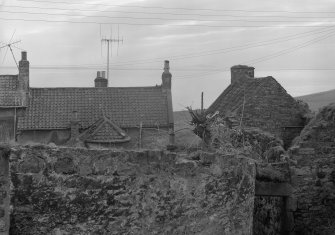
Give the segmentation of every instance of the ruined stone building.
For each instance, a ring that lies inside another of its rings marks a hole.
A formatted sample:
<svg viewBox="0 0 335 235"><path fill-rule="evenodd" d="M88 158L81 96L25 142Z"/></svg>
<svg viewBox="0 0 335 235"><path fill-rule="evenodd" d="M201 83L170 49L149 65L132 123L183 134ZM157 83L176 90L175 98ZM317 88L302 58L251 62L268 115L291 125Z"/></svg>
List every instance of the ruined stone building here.
<svg viewBox="0 0 335 235"><path fill-rule="evenodd" d="M95 145L133 147L140 147L144 145L151 145L153 141L161 140L161 144L166 144L169 137L168 133L173 131L173 117L171 87L171 74L169 70L169 61L165 61L164 71L162 75L162 85L143 87L108 87L108 81L105 77L105 71L98 72L94 87L34 88L29 87L29 65L26 52L22 52L22 58L19 64L19 75L0 75L0 117L1 141L7 141L14 138L20 143L36 142L41 143L54 143L58 145L83 143L89 146Z"/></svg>
<svg viewBox="0 0 335 235"><path fill-rule="evenodd" d="M254 68L243 65L231 66L231 83L214 102L208 109L206 113L215 113L217 110L222 115L235 121L234 125L241 125L245 127L257 127L270 132L289 141L299 134L306 121L301 112L301 105L293 97L289 95L283 87L271 76L256 78L254 76Z"/></svg>

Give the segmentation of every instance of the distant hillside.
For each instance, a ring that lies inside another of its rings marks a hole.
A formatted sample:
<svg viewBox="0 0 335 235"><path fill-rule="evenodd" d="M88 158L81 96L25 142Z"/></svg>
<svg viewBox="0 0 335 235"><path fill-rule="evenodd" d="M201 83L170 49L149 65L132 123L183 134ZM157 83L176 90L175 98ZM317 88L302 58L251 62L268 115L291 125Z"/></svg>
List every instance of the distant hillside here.
<svg viewBox="0 0 335 235"><path fill-rule="evenodd" d="M305 101L309 106L312 111L318 111L319 109L320 108L331 103L335 102L335 88L334 90L324 91L326 92L315 93L308 95L297 97L294 98Z"/></svg>

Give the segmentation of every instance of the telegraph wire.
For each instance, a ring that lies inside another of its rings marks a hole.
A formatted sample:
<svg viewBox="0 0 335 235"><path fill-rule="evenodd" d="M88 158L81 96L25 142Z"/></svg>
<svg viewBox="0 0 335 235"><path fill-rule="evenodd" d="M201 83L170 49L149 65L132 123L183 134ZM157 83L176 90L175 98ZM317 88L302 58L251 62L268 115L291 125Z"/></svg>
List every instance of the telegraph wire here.
<svg viewBox="0 0 335 235"><path fill-rule="evenodd" d="M280 37L264 41L257 42L253 43L249 43L241 45L230 47L213 50L205 51L198 53L193 53L174 56L171 58L174 60L199 57L218 54L222 54L241 50L250 49L261 46L270 45L283 42L289 41L293 39L297 39L303 37L316 35L322 33L332 32L335 29L324 28L326 29L321 29L313 30L301 33L289 35L284 37ZM111 63L112 66L122 66L133 65L134 61L137 64L145 64L159 62L167 58L163 57L155 57L157 58L147 59L143 60L143 59L130 60L122 62ZM59 65L63 67L69 66L67 67L85 66L83 67L92 66L104 66L101 62L100 64L92 64L70 65ZM50 67L52 65L39 65L44 66Z"/></svg>
<svg viewBox="0 0 335 235"><path fill-rule="evenodd" d="M214 50L199 52L201 53L193 53L175 56L171 56L173 60L185 59L197 57L213 55L218 54L222 54L237 51L248 49L251 49L257 47L269 45L284 42L289 41L293 39L301 38L303 36L297 36L300 35L312 34L312 35L329 32L334 30L334 28L331 29L327 28L326 30L324 29L320 32L316 32L317 30L305 32L303 33L291 35L292 36L281 37L274 39L260 42L244 44L244 45L237 46ZM142 64L158 62L164 59L163 57L152 59L140 60L142 59L136 60L130 60L132 61L114 63L111 65L118 66L131 65L134 61L138 64Z"/></svg>
<svg viewBox="0 0 335 235"><path fill-rule="evenodd" d="M125 11L109 10L105 10L83 9L66 8L50 7L45 7L29 6L7 5L2 5L3 7L14 8L34 9L51 10L75 11L80 11L78 12L85 11L89 12L106 13L122 13L131 14L162 15L166 15L183 16L187 15L188 16L192 16L213 17L230 17L249 18L247 17L255 18L253 17L260 18L264 18L268 17L273 18L302 18L306 19L315 18L335 18L335 17L325 16L296 16L274 15L247 15L249 16L241 15L226 15L219 14L221 15L206 14L184 13L154 12L132 11Z"/></svg>
<svg viewBox="0 0 335 235"><path fill-rule="evenodd" d="M213 50L205 51L194 53L184 54L170 57L174 60L192 58L196 57L227 53L241 50L250 49L261 46L269 45L284 42L289 41L293 39L297 39L302 37L302 35L306 35L310 36L322 33L325 33L334 30L335 26L333 29L328 28L313 30L301 33L289 35L284 37L280 37L264 41L249 43L241 45L230 47ZM121 62L111 63L112 66L124 66L131 65L135 62L137 64L145 64L159 62L162 60L166 59L166 57L158 57L150 59L135 59ZM86 65L102 65L100 64L83 64ZM70 66L75 66L73 65L67 65Z"/></svg>
<svg viewBox="0 0 335 235"><path fill-rule="evenodd" d="M295 21L287 20L259 20L237 19L207 19L185 18L171 18L149 17L142 17L120 16L116 16L94 15L83 15L77 14L55 13L46 13L36 12L18 11L14 11L0 10L0 12L11 13L23 14L38 15L59 16L83 17L94 18L98 18L119 19L144 20L158 20L179 21L187 20L190 21L211 22L245 22L250 23L258 22L285 23L317 23L314 21L301 21L293 20ZM323 21L320 23L335 23L335 22Z"/></svg>
<svg viewBox="0 0 335 235"><path fill-rule="evenodd" d="M313 13L314 14L326 14L335 13L334 11L282 11L276 10L278 11L268 10L257 10L227 9L223 9L201 8L197 8L167 7L151 6L129 5L110 4L106 4L96 3L98 4L90 3L66 2L60 1L56 1L34 0L18 0L16 1L23 2L31 2L50 3L55 4L76 5L81 5L96 6L117 7L135 8L154 9L176 10L198 11L204 11L225 12L258 12L279 13L292 13L305 14L305 13L309 14Z"/></svg>
<svg viewBox="0 0 335 235"><path fill-rule="evenodd" d="M300 49L320 41L326 39L335 35L335 34L334 30L333 32L329 33L318 38L313 39L306 42L302 44L295 47L293 47L280 51L275 54L270 55L258 58L259 59L256 59L245 62L243 63L251 63L255 64L258 63L265 61L269 59L272 59L282 55L290 53L294 50L292 49L296 50Z"/></svg>
<svg viewBox="0 0 335 235"><path fill-rule="evenodd" d="M35 19L13 18L6 18L0 17L1 20L14 21L37 22L60 23L64 23L87 24L100 24L105 25L116 24L134 26L161 26L172 27L170 26L177 27L197 27L220 28L279 28L284 28L282 27L289 28L309 28L330 27L334 27L334 25L217 25L195 24L169 24L147 23L139 23L117 22L108 22L86 21L81 21L59 20L55 20Z"/></svg>
<svg viewBox="0 0 335 235"><path fill-rule="evenodd" d="M303 43L303 44L287 49L275 53L267 56L251 60L243 63L248 63L252 62L259 63L256 61L260 60L259 62L269 59L272 59L273 56L277 57L280 55L288 53L286 52L291 52L291 50L297 47L297 49L307 46L312 43L322 40L329 37L333 35L334 31L328 29L326 32L324 29L322 33L327 32L327 34L320 37L318 37ZM104 66L101 64L85 64L88 66L75 65L77 66L48 66L44 65L44 67L42 66L36 66L36 68L43 69L43 68L48 69L55 69L59 68L64 69L80 69L85 68L87 69L100 68ZM149 70L147 69L140 69L120 68L112 68L115 70ZM304 33L292 35L291 37L293 36L302 35L304 34L313 32L314 31L310 31ZM272 40L266 41L264 42L274 41L282 38L278 38ZM189 53L189 56L184 58L194 57L197 55L191 55L191 57ZM267 44L263 44L259 45L255 45L257 46L255 47L265 45ZM247 49L249 48L240 48L240 50ZM88 65L98 65L94 67ZM112 66L120 66L116 64L115 64ZM221 70L217 70L218 72L223 71ZM225 50L230 48L226 48L222 50ZM217 53L211 53L214 54L219 54ZM201 54L197 56L202 56ZM126 65L128 64L122 64L124 65L122 66ZM242 47L244 46L240 46L238 47ZM208 54L206 55L210 55L212 54ZM285 40L285 37L281 37L284 38Z"/></svg>
<svg viewBox="0 0 335 235"><path fill-rule="evenodd" d="M313 39L303 43L294 47L291 47L269 55L251 60L243 62L242 64L248 64L252 63L255 64L269 60L275 58L284 54L292 53L294 51L310 45L312 44L328 38L334 35L335 32L330 32L332 33L328 33L326 36L324 35L316 39ZM222 72L229 70L229 68L224 68L222 71L218 72L212 72L200 74L195 74L183 76L179 79L192 78L195 76L204 76L212 74L214 74Z"/></svg>

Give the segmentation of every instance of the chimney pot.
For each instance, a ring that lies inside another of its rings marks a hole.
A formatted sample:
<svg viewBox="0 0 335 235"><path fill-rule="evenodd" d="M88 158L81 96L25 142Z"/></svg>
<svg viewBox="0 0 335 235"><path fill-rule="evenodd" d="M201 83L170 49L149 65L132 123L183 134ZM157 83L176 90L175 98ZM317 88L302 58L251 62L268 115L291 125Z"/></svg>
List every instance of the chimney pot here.
<svg viewBox="0 0 335 235"><path fill-rule="evenodd" d="M22 51L21 54L21 60L23 61L27 60L27 52L26 51Z"/></svg>
<svg viewBox="0 0 335 235"><path fill-rule="evenodd" d="M101 77L106 78L105 74L107 73L105 71L101 71Z"/></svg>
<svg viewBox="0 0 335 235"><path fill-rule="evenodd" d="M170 66L169 67L169 62L170 61L166 60L164 62L164 71L169 72Z"/></svg>

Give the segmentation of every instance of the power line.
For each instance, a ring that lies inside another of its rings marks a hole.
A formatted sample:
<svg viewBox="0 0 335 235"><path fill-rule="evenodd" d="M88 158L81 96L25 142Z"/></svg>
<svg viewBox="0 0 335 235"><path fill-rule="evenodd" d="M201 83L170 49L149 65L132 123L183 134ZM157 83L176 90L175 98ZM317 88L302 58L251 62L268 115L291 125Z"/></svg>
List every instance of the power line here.
<svg viewBox="0 0 335 235"><path fill-rule="evenodd" d="M242 64L252 63L254 64L269 60L275 58L284 54L292 53L294 51L303 48L312 44L330 37L334 35L334 32L332 32L318 38L310 40L301 44L297 45L298 46L288 48L269 55L251 60L243 62ZM219 73L217 72L208 72L210 73L196 74L183 76L182 78L192 78L195 76L203 76ZM227 71L230 68L224 68L221 72Z"/></svg>
<svg viewBox="0 0 335 235"><path fill-rule="evenodd" d="M206 14L184 13L155 12L149 11L151 12L135 11L128 11L106 10L101 10L87 9L69 8L47 7L28 6L6 5L2 5L3 7L12 8L36 9L49 10L54 10L73 11L77 11L81 12L84 11L88 12L107 13L119 13L136 14L157 15L166 15L183 16L187 15L188 16L192 16L213 17L228 17L249 18L247 17L256 18L264 18L268 17L273 18L301 18L305 19L316 18L325 18L330 19L335 17L325 16L296 16L274 15L226 15L218 14L220 15Z"/></svg>
<svg viewBox="0 0 335 235"><path fill-rule="evenodd" d="M150 17L141 17L119 16L115 16L95 15L97 16L91 15L70 14L60 13L42 13L38 12L16 11L12 11L0 10L0 12L11 13L24 14L39 15L60 16L82 17L95 18L121 19L148 20L159 20L178 21L187 20L192 21L211 22L209 21L216 22L262 22L283 23L315 23L315 21L300 21L294 20L296 21L286 20L257 20L235 19L207 19L185 18L172 18ZM335 22L324 21L320 23L335 23ZM321 22L316 22L319 23Z"/></svg>
<svg viewBox="0 0 335 235"><path fill-rule="evenodd" d="M306 32L292 35L284 37L281 37L270 40L253 43L250 43L242 45L213 50L200 52L201 53L193 53L175 56L172 56L172 59L175 60L191 58L205 56L213 55L217 54L221 54L253 48L261 46L276 44L281 42L285 42L290 40L299 38L303 37L301 35L311 34L311 35L323 33L327 32L332 31L335 29L333 27L332 29L326 28L328 29L319 30L321 29ZM162 60L166 58L159 57L158 58L152 59L143 60L143 59L136 60L132 60L127 62L117 63L112 64L116 66L130 65L136 62L136 64L144 64L152 62L157 62Z"/></svg>
<svg viewBox="0 0 335 235"><path fill-rule="evenodd" d="M108 22L86 21L81 21L59 20L54 20L34 19L12 18L6 18L0 17L1 20L15 21L36 22L60 23L64 23L87 24L96 24L107 25L114 24L134 26L165 26L172 27L170 26L177 27L198 27L221 28L279 28L284 28L282 27L289 28L307 28L312 27L310 28L329 27L334 27L334 25L217 25L195 24L169 24L147 23L138 23L116 22Z"/></svg>
<svg viewBox="0 0 335 235"><path fill-rule="evenodd" d="M293 39L297 39L303 37L315 35L322 33L332 32L335 28L329 29L331 28L326 28L322 29L313 30L309 31L276 38L264 41L249 43L241 45L213 50L203 51L202 52L185 54L174 56L171 58L174 60L190 58L213 55L218 54L222 54L237 51L248 49L251 49L256 47L275 44L292 40ZM150 59L142 59L130 60L122 62L112 63L112 66L122 66L133 65L134 63L139 64L145 64L149 63L160 62L167 57L157 57ZM66 67L70 67L85 66L83 67L95 66L102 67L104 64L82 64L80 65L77 64L73 65L60 65ZM52 65L40 65L40 66L52 67Z"/></svg>
<svg viewBox="0 0 335 235"><path fill-rule="evenodd" d="M282 55L285 54L291 53L293 50L297 50L305 47L315 43L328 38L334 35L334 31L322 36L308 41L300 45L283 50L271 55L265 56L260 58L245 62L243 63L253 63L253 64L262 62L266 60L272 59Z"/></svg>
<svg viewBox="0 0 335 235"><path fill-rule="evenodd" d="M97 3L99 4L89 3L85 3L65 2L61 1L29 0L18 0L16 1L29 2L34 2L49 3L56 4L77 5L81 5L96 6L117 7L135 8L154 9L176 10L200 11L204 11L225 12L258 12L279 13L303 13L312 14L310 13L324 14L335 13L334 11L283 11L275 10L277 11L267 10L252 10L230 9L224 9L202 8L197 8L167 7L151 6L129 5L109 4L105 4Z"/></svg>

